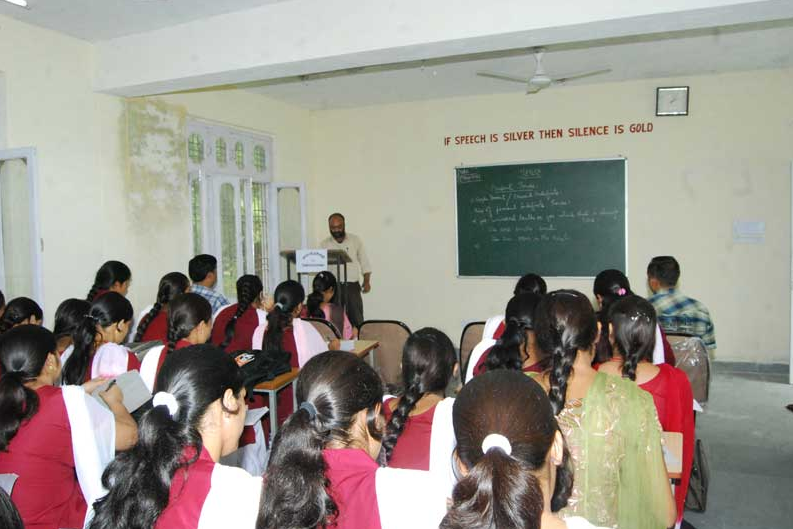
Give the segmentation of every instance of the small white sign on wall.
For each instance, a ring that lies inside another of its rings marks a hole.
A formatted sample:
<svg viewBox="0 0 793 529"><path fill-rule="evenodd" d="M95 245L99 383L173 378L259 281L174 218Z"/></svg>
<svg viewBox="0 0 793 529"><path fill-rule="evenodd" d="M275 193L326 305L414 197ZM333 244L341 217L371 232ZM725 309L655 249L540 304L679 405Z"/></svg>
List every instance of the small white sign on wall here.
<svg viewBox="0 0 793 529"><path fill-rule="evenodd" d="M296 251L296 267L298 273L316 273L324 271L328 269L327 263L328 259L327 249L301 249Z"/></svg>
<svg viewBox="0 0 793 529"><path fill-rule="evenodd" d="M765 242L765 221L756 221L734 220L733 223L733 242L737 244L760 244Z"/></svg>

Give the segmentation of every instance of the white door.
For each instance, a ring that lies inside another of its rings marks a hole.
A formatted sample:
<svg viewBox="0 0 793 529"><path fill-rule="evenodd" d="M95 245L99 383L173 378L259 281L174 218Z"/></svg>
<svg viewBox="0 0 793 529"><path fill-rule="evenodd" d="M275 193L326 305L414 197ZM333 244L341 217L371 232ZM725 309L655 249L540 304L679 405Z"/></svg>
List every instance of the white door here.
<svg viewBox="0 0 793 529"><path fill-rule="evenodd" d="M277 284L287 279L287 260L280 255L281 251L306 248L308 243L307 236L306 207L305 185L301 183L271 183L269 196L270 202L269 212L270 242L270 263L278 263L272 267L270 278L270 291L273 291ZM291 275L292 279L297 278L293 265Z"/></svg>

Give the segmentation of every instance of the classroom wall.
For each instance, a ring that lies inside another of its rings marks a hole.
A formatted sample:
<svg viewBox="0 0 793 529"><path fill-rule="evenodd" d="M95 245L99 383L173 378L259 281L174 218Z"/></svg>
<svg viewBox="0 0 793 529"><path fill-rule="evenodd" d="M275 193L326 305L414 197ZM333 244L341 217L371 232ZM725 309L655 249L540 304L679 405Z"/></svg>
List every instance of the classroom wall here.
<svg viewBox="0 0 793 529"><path fill-rule="evenodd" d="M364 297L366 318L399 318L414 329L426 325L439 326L457 342L464 323L502 312L513 288L513 279L463 279L455 277L456 259L453 170L456 165L626 156L629 176L629 277L636 293L646 294L645 266L653 255L675 254L682 265L681 289L707 304L714 318L718 344L717 359L787 363L789 347L790 183L793 154L793 70L776 70L571 87L556 87L528 97L522 94L473 97L314 112L312 116L313 150L309 200L311 235L313 242L327 235L326 215L337 209L346 214L348 230L364 238L373 267L372 292ZM444 146L444 136L619 124L653 122L653 132L595 137L551 139L478 145ZM691 106L689 117L655 117L655 87L691 85ZM734 219L766 221L764 244L735 244L731 238ZM592 296L591 281L549 279L549 288L572 287Z"/></svg>
<svg viewBox="0 0 793 529"><path fill-rule="evenodd" d="M44 253L43 258L45 321L50 323L58 303L68 297L84 297L100 264L107 259L119 259L130 265L134 275L129 297L137 311L153 301L160 276L171 270L185 270L192 255L186 173L181 173L173 131L184 118L194 116L271 133L276 136L276 179L304 180L309 172L306 143L310 128L308 111L235 89L192 93L130 100L94 93L92 83L95 60L92 44L0 16L0 80L5 79L0 95L5 94L5 132L8 148L35 146L38 152L40 213ZM130 153L130 145L143 149Z"/></svg>

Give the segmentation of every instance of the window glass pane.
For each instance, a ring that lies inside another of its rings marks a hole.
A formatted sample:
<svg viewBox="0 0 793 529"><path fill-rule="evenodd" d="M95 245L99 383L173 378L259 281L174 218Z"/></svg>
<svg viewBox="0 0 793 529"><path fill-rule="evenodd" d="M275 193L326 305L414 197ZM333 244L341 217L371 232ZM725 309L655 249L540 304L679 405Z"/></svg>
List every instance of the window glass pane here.
<svg viewBox="0 0 793 529"><path fill-rule="evenodd" d="M226 143L224 139L219 137L216 141L215 147L216 155L216 161L217 165L222 167L226 166L227 160L227 154Z"/></svg>
<svg viewBox="0 0 793 529"><path fill-rule="evenodd" d="M194 254L198 254L203 253L202 248L203 233L202 229L203 225L200 186L200 182L198 178L193 178L191 181L191 204L192 216L193 238L193 244Z"/></svg>
<svg viewBox="0 0 793 529"><path fill-rule="evenodd" d="M31 250L34 243L30 220L30 199L28 183L27 166L24 158L0 162L0 204L2 227L3 268L5 275L5 297L7 301L18 296L34 297L33 260Z"/></svg>
<svg viewBox="0 0 793 529"><path fill-rule="evenodd" d="M223 269L222 272L223 290L228 296L236 292L236 281L238 277L236 221L235 192L234 185L227 183L221 184L220 195L220 221L222 264Z"/></svg>
<svg viewBox="0 0 793 529"><path fill-rule="evenodd" d="M260 145L256 145L253 152L253 161L255 169L260 173L265 171L266 163L266 156L264 147Z"/></svg>
<svg viewBox="0 0 793 529"><path fill-rule="evenodd" d="M245 274L252 273L247 262L247 220L245 198L245 192L244 192L246 181L240 181L240 195L239 199L240 203L240 231L239 235L241 239L242 255L241 254L242 261L242 265L241 269Z"/></svg>
<svg viewBox="0 0 793 529"><path fill-rule="evenodd" d="M279 223L279 241L281 250L294 250L302 247L302 236L300 194L299 188L278 188L277 196ZM283 277L286 277L286 259L281 257L281 272Z"/></svg>
<svg viewBox="0 0 793 529"><path fill-rule="evenodd" d="M266 202L265 187L264 183L254 182L252 185L252 208L253 242L254 273L261 278L264 284L268 284L269 267L267 261L268 252L267 245L267 222L265 206Z"/></svg>
<svg viewBox="0 0 793 529"><path fill-rule="evenodd" d="M189 136L188 141L188 155L191 161L197 164L199 164L203 161L204 157L204 142L201 136L196 133L194 133Z"/></svg>
<svg viewBox="0 0 793 529"><path fill-rule="evenodd" d="M237 142L235 145L235 160L236 166L240 169L244 169L244 148L242 142Z"/></svg>

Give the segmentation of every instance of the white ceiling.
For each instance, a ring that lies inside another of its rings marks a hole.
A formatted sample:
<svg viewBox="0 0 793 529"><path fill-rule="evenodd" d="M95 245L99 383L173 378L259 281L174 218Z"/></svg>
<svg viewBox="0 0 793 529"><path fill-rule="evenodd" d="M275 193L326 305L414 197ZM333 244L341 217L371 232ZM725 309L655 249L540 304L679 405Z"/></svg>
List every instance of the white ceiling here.
<svg viewBox="0 0 793 529"><path fill-rule="evenodd" d="M635 38L614 39L610 41L551 47L546 52L543 62L547 73L553 77L611 67L610 73L573 81L569 85L613 82L626 80L688 76L722 72L793 67L793 20ZM513 52L519 55L442 63L428 62L421 66L415 63L409 68L325 77L321 76L241 85L245 89L308 108L317 109L348 107L439 98L525 91L525 85L478 77L476 71L489 71L527 78L533 73L536 64L529 53ZM528 97L543 97L541 93Z"/></svg>
<svg viewBox="0 0 793 529"><path fill-rule="evenodd" d="M5 15L35 25L44 27L88 41L94 42L167 27L216 15L245 10L286 0L28 0L29 9L20 8L8 3L0 1L0 15Z"/></svg>

